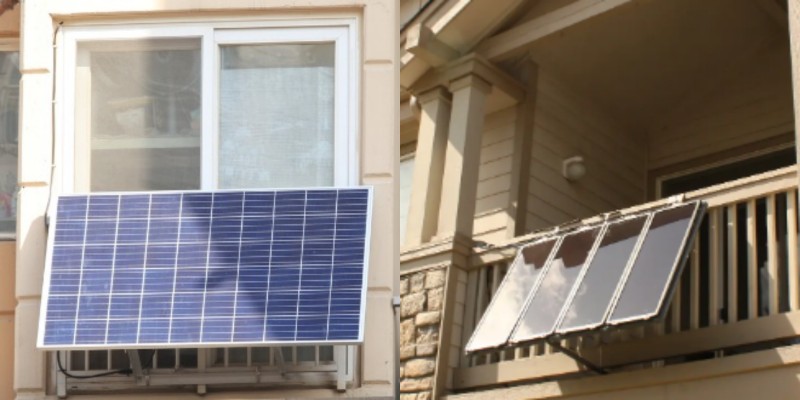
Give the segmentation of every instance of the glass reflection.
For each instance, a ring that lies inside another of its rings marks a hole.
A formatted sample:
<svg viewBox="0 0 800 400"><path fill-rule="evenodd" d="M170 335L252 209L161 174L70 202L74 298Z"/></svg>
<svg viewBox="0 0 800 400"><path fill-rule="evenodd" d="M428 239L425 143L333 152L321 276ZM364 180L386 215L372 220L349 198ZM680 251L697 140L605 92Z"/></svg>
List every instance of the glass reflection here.
<svg viewBox="0 0 800 400"><path fill-rule="evenodd" d="M297 187L329 186L334 184L334 141L335 43L307 43L303 44L270 44L221 46L219 101L219 154L218 179L220 188Z"/></svg>
<svg viewBox="0 0 800 400"><path fill-rule="evenodd" d="M583 278L559 328L557 332L562 333L596 326L602 323L617 287L636 243L647 219L647 214L626 221L610 224Z"/></svg>
<svg viewBox="0 0 800 400"><path fill-rule="evenodd" d="M19 52L0 52L0 234L15 234L16 228L18 144L18 121L19 87L20 76L19 69Z"/></svg>
<svg viewBox="0 0 800 400"><path fill-rule="evenodd" d="M535 293L516 330L511 341L516 342L541 338L552 332L562 309L600 232L601 225L592 229L565 236L559 249L544 277L541 284Z"/></svg>
<svg viewBox="0 0 800 400"><path fill-rule="evenodd" d="M697 202L657 212L654 216L641 248L610 319L609 324L618 323L633 318L644 318L657 314L662 305L665 292L670 285L677 268L681 266L677 262L682 259L683 251L688 251L688 246L683 246L694 232L688 232L693 225L698 206Z"/></svg>
<svg viewBox="0 0 800 400"><path fill-rule="evenodd" d="M76 87L75 144L76 191L109 191L200 189L201 82L200 53L200 39L179 39L165 38L149 40L83 42L78 45L75 82Z"/></svg>
<svg viewBox="0 0 800 400"><path fill-rule="evenodd" d="M520 313L530 292L541 272L557 240L551 239L525 247L520 250L493 300L487 308L470 341L466 347L468 352L495 347L505 344L518 319Z"/></svg>

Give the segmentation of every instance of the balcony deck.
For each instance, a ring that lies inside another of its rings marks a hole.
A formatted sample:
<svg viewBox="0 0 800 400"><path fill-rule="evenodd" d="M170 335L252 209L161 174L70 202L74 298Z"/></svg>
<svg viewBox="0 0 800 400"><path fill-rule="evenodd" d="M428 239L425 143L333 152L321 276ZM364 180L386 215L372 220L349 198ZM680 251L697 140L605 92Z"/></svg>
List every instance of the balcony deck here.
<svg viewBox="0 0 800 400"><path fill-rule="evenodd" d="M611 372L659 367L693 361L725 357L792 344L800 332L800 268L798 264L798 216L796 167L793 166L680 195L683 200L703 200L709 205L708 211L664 320L570 339L561 344L577 350L580 355ZM515 253L515 246L546 235L548 230L519 237L491 248L474 251L463 271L455 275L457 284L453 323L442 336L450 338L450 370L446 381L449 391L466 392L503 385L594 374L576 361L545 343L513 347L476 355L465 355L463 348L501 281ZM672 198L639 205L619 212L626 214L654 207L676 200ZM426 258L436 258L436 246L428 246ZM599 222L602 215L580 222L587 223ZM407 266L414 264L410 256Z"/></svg>

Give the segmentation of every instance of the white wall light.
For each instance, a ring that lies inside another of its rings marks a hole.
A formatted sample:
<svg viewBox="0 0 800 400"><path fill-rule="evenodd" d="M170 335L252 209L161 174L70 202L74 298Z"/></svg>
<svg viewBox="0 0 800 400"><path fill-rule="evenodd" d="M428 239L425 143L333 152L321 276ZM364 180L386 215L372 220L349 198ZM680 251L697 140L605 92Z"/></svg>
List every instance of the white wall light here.
<svg viewBox="0 0 800 400"><path fill-rule="evenodd" d="M563 160L562 165L562 176L569 181L574 182L582 178L586 173L586 167L582 156L575 156Z"/></svg>

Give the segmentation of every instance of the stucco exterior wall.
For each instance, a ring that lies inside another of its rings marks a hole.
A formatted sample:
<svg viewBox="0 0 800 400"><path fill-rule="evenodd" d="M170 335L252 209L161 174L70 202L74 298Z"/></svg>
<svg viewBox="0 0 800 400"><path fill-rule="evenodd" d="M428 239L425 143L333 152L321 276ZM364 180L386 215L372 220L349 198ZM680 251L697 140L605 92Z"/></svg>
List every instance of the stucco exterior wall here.
<svg viewBox="0 0 800 400"><path fill-rule="evenodd" d="M0 399L10 399L14 397L13 385L14 369L14 311L16 303L14 284L15 268L15 241L2 241L0 245Z"/></svg>
<svg viewBox="0 0 800 400"><path fill-rule="evenodd" d="M35 349L34 339L39 313L46 238L45 212L51 192L58 189L58 180L51 182L51 177L61 175L59 164L51 175L52 158L53 123L59 123L62 116L52 116L53 79L59 75L54 69L53 37L59 24L72 25L104 21L124 24L143 20L158 21L240 17L263 19L351 17L357 18L361 58L358 72L360 93L359 117L360 179L362 184L374 186L375 203L373 221L367 301L366 332L357 373L361 388L348 391L345 396L389 396L393 393L396 370L394 335L387 334L387 328L395 325L390 301L397 292L399 277L396 194L397 152L399 145L397 50L395 45L398 41L397 4L394 0L317 0L300 2L293 0L234 0L225 2L204 0L155 0L133 1L84 0L72 1L50 0L29 0L21 4L21 81L20 124L19 218L18 222L15 339L16 346L14 387L18 398L33 399L44 398L46 390L47 364L45 354ZM284 391L282 396L299 397L305 394L316 396L336 396L337 391Z"/></svg>

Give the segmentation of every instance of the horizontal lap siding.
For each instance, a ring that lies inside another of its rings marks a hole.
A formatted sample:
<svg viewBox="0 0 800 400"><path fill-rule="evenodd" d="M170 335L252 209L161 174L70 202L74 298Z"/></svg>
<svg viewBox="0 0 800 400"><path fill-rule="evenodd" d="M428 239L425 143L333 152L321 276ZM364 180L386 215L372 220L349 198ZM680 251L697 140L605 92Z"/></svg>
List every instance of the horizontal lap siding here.
<svg viewBox="0 0 800 400"><path fill-rule="evenodd" d="M645 199L646 144L643 137L637 137L588 101L566 87L545 72L540 71L534 123L533 142L529 181L527 228L533 230L546 228L578 218L582 218L640 203ZM586 176L578 182L570 183L561 176L562 160L577 155L583 156L587 171Z"/></svg>
<svg viewBox="0 0 800 400"><path fill-rule="evenodd" d="M650 169L661 168L753 143L793 131L793 109L789 55L785 43L777 43L767 48L733 71L732 75L704 93L692 94L683 105L668 113L661 123L655 126L649 136Z"/></svg>
<svg viewBox="0 0 800 400"><path fill-rule="evenodd" d="M513 107L487 115L485 120L480 159L479 179L476 198L476 217L473 231L476 239L494 243L505 238L505 229L511 183L511 171L516 113Z"/></svg>

